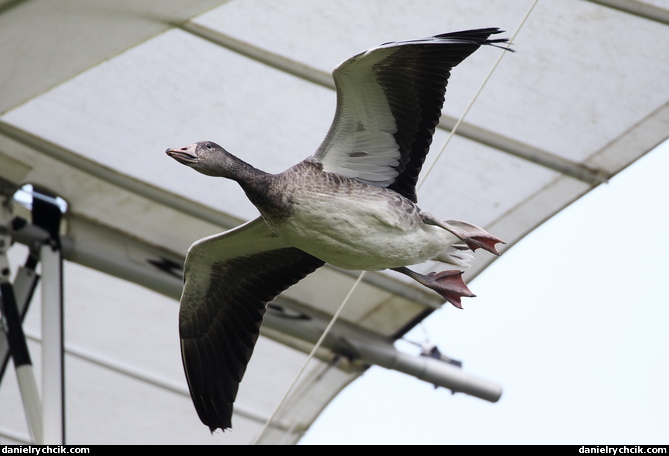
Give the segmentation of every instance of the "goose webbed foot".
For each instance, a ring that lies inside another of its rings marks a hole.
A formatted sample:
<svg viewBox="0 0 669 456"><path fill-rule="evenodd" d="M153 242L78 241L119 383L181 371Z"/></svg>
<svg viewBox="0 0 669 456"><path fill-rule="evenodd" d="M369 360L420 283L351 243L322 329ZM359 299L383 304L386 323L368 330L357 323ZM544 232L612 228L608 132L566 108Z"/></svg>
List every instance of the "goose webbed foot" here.
<svg viewBox="0 0 669 456"><path fill-rule="evenodd" d="M461 297L475 297L476 295L472 293L462 279L463 271L453 270L438 272L431 272L426 275L415 272L405 267L392 269L410 277L419 283L435 291L455 307L462 309Z"/></svg>
<svg viewBox="0 0 669 456"><path fill-rule="evenodd" d="M495 246L497 243L505 244L505 242L495 236L492 235L482 228L466 222L455 220L440 221L431 214L423 212L421 214L423 221L427 224L438 226L450 232L464 242L470 249L474 251L479 247L496 255L500 255Z"/></svg>

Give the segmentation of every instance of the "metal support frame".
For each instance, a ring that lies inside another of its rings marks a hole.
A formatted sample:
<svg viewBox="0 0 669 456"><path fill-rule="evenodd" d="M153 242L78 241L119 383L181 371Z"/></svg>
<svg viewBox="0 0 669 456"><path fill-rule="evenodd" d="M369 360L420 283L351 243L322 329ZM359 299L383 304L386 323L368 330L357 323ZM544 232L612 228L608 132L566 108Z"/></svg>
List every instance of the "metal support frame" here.
<svg viewBox="0 0 669 456"><path fill-rule="evenodd" d="M15 366L15 370L31 433L35 443L43 444L41 405L33 368L26 341L21 325L22 321L18 308L14 287L10 280L10 266L7 256L7 252L11 244L10 226L12 218L11 199L7 198L0 206L0 291L2 295L2 309L3 327L7 336L7 345Z"/></svg>
<svg viewBox="0 0 669 456"><path fill-rule="evenodd" d="M65 444L64 351L62 281L62 258L60 244L59 230L62 213L46 191L36 190L33 201L33 232L37 234L25 266L19 269L12 285L7 253L12 241L11 234L19 220L13 218L12 197L7 197L0 207L0 282L2 318L2 328L6 334L6 341L0 342L0 380L4 372L10 354L13 361L33 441L38 444ZM22 325L22 321L32 297L38 278L35 271L38 261L37 254L42 263L42 395L41 400Z"/></svg>
<svg viewBox="0 0 669 456"><path fill-rule="evenodd" d="M14 299L20 320L23 321L28 305L31 300L38 281L38 276L35 270L36 261L32 261L31 256L26 265L19 267L16 273L13 285L13 289ZM7 338L0 337L0 382L3 377L10 358L10 353ZM6 256L0 254L0 261L6 260ZM2 297L0 293L0 309L2 309ZM1 328L6 331L6 326Z"/></svg>

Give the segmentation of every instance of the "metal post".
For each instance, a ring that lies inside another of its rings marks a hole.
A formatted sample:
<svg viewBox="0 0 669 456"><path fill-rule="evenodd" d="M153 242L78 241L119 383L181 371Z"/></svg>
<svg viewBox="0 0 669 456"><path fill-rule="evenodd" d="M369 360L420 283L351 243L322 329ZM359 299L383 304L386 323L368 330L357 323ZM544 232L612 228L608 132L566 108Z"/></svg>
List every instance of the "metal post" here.
<svg viewBox="0 0 669 456"><path fill-rule="evenodd" d="M42 379L43 425L43 433L44 445L64 444L64 357L62 282L62 264L61 253L57 246L46 243L40 247L40 256L42 267Z"/></svg>
<svg viewBox="0 0 669 456"><path fill-rule="evenodd" d="M39 247L39 255L41 263L42 299L42 396L43 408L42 413L44 444L65 444L65 397L64 364L63 307L62 280L62 261L60 235L59 233L62 215L62 211L57 202L57 196L44 189L33 186L32 216L33 223L49 233L49 238Z"/></svg>
<svg viewBox="0 0 669 456"><path fill-rule="evenodd" d="M450 389L454 392L461 392L491 402L497 402L502 394L502 387L489 381L470 375L452 364L428 357L422 356L416 357L400 352L389 344L360 343L355 345L360 354L361 358L369 361L374 364L390 369L395 370L409 374L427 382Z"/></svg>

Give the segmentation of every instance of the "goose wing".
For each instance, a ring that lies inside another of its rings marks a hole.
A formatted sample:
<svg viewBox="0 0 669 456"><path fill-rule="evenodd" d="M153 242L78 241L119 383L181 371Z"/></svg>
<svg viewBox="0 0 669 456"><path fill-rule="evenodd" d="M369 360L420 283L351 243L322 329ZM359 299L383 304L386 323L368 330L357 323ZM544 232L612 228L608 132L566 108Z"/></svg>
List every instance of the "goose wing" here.
<svg viewBox="0 0 669 456"><path fill-rule="evenodd" d="M271 232L262 218L258 218L232 230L202 239L193 244L188 252L185 264L184 285L180 307L179 318L182 358L191 396L200 419L213 431L217 428L230 429L234 400L259 334L267 303L283 291L322 265L322 261L298 249L291 247Z"/></svg>
<svg viewBox="0 0 669 456"><path fill-rule="evenodd" d="M325 139L317 151L310 159L322 163L324 170L355 179L370 185L391 188L416 203L415 185L440 117L450 70L483 45L506 42L506 39L488 39L490 35L501 33L496 27L443 34L429 38L386 43L350 58L335 68L333 74L337 95L337 105L334 120Z"/></svg>

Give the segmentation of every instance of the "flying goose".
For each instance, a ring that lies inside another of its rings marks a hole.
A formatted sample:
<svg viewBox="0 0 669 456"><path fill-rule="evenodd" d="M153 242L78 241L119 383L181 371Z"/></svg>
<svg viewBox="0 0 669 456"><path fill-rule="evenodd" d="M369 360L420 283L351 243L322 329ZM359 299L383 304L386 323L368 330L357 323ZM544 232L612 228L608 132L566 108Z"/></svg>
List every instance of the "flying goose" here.
<svg viewBox="0 0 669 456"><path fill-rule="evenodd" d="M268 302L326 262L348 270L395 270L434 290L456 307L461 308L461 298L474 296L461 278L461 269L419 274L406 266L434 260L464 268L478 247L498 255L495 245L504 242L475 225L460 221L443 221L417 207L416 182L440 117L450 70L483 45L499 46L507 39L488 39L500 29L488 28L443 34L424 39L386 43L355 56L338 65L333 72L337 96L336 112L330 129L316 153L280 174L269 174L251 166L213 142L205 141L165 151L169 156L203 174L236 180L262 215L232 230L196 241L187 252L179 318L182 359L192 399L201 421L212 430L230 428L235 398L259 333Z"/></svg>

